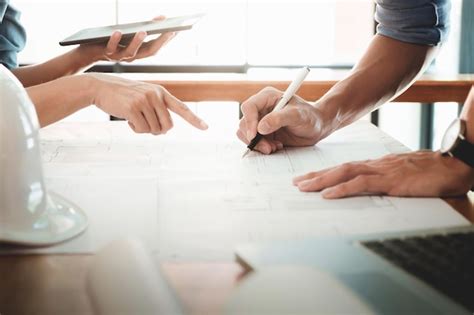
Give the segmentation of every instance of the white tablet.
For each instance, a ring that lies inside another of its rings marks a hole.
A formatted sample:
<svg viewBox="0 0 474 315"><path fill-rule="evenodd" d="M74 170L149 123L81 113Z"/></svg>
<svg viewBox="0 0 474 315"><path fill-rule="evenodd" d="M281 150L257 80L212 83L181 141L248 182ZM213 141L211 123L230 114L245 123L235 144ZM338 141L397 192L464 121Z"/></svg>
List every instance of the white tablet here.
<svg viewBox="0 0 474 315"><path fill-rule="evenodd" d="M107 26L84 29L70 36L59 42L59 44L63 46L80 44L85 43L94 43L107 42L113 33L119 29L122 33L122 38L120 44L125 45L132 40L134 36L137 32L144 31L149 35L162 33L179 31L191 29L193 26L204 14L196 14L192 15L173 17L160 21L147 21L124 24L120 24Z"/></svg>

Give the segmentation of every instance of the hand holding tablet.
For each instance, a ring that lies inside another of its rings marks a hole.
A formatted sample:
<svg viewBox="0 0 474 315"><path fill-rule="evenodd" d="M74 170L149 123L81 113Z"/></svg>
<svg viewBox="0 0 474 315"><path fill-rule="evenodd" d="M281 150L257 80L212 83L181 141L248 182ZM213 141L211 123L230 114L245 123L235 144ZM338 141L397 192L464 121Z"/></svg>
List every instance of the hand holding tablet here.
<svg viewBox="0 0 474 315"><path fill-rule="evenodd" d="M106 43L115 31L120 31L122 34L122 38L120 43L124 45L128 44L134 37L136 33L144 32L148 35L179 31L191 29L193 26L204 14L194 14L163 19L123 24L119 24L92 28L83 29L59 42L59 44L63 46L90 43Z"/></svg>
<svg viewBox="0 0 474 315"><path fill-rule="evenodd" d="M61 45L71 45L80 44L77 48L78 56L83 68L84 68L97 61L117 61L131 62L135 60L149 57L154 55L175 36L177 31L190 29L205 14L196 14L170 18L159 16L150 21L115 25L93 28L84 29L72 35L60 42ZM153 34L162 34L158 37L149 41L145 41L146 37Z"/></svg>

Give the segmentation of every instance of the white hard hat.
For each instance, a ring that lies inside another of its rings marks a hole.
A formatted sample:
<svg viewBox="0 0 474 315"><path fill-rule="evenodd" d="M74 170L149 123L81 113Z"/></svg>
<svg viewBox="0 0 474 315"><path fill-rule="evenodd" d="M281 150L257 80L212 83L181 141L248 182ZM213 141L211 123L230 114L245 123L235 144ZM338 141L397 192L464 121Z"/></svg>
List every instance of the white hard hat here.
<svg viewBox="0 0 474 315"><path fill-rule="evenodd" d="M24 88L13 74L0 64L0 242L4 242L31 245L47 245L63 241L79 234L84 231L87 226L87 219L84 213L77 207L58 195L49 193L46 188L43 176L39 144L39 125L35 109Z"/></svg>

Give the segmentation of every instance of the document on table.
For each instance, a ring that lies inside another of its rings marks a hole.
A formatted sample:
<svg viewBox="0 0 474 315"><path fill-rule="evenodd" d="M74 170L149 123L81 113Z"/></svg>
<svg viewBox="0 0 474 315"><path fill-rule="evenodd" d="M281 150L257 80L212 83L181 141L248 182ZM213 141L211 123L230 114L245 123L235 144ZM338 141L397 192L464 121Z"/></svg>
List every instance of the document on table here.
<svg viewBox="0 0 474 315"><path fill-rule="evenodd" d="M345 128L313 147L289 148L269 156L253 153L243 160L241 155L245 147L231 136L219 137L184 128L165 136L157 137L133 134L123 122L89 124L64 123L43 130L42 153L48 188L73 201L86 212L90 220L90 226L86 232L73 240L49 248L27 249L0 245L0 253L87 253L94 252L112 240L130 236L140 238L164 260L232 260L234 247L238 244L250 242L295 239L318 236L331 236L454 226L468 224L465 219L441 200L425 198L360 197L326 201L317 193L303 193L291 184L294 176L329 167L345 162L381 157L391 151L405 150L368 123L359 123Z"/></svg>

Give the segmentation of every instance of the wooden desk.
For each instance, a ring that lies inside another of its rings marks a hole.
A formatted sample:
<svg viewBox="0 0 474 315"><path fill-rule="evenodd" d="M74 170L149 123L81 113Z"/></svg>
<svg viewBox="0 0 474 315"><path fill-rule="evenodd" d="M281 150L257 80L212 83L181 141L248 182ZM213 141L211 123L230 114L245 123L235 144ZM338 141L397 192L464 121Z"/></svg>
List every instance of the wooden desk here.
<svg viewBox="0 0 474 315"><path fill-rule="evenodd" d="M91 255L32 255L28 256L0 256L0 314L92 314L91 306L84 290L85 274L93 258ZM177 97L185 101L243 101L266 86L273 86L283 91L293 77L286 75L278 74L270 76L256 74L230 74L135 74L127 74L123 76L161 84ZM218 313L230 292L243 275L244 270L235 263L163 263L163 270L176 291L186 310L193 314L214 314ZM404 102L463 102L470 88L474 83L474 75L449 76L424 76L395 101ZM347 71L315 70L304 84L298 95L309 100L316 100L347 74ZM446 201L470 221L474 223L474 196L471 192L468 197L447 199Z"/></svg>
<svg viewBox="0 0 474 315"><path fill-rule="evenodd" d="M267 86L271 86L284 91L293 77L287 72L266 73L257 73L241 74L232 74L228 73L218 74L129 74L123 74L124 77L142 80L162 85L178 98L184 101L194 102L203 101L235 101L240 103ZM418 80L405 92L393 101L396 102L415 102L420 103L451 102L464 103L470 89L474 84L474 74L468 74L464 75L424 75ZM298 95L308 100L317 100L323 95L336 83L347 75L349 71L317 69L312 71L299 90Z"/></svg>
<svg viewBox="0 0 474 315"><path fill-rule="evenodd" d="M37 314L79 314L83 315L93 314L84 287L86 272L93 258L91 255L48 255L41 256L31 255L29 256L6 256L0 257L0 314L4 315ZM231 291L245 274L243 268L235 263L197 263L163 263L162 267L171 285L176 291L180 300L189 314L218 314ZM474 223L474 194L470 193L467 197L446 200L467 218Z"/></svg>

